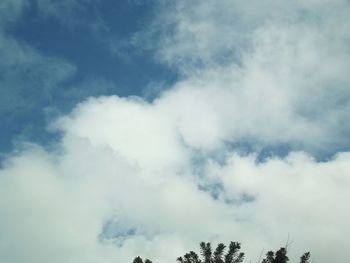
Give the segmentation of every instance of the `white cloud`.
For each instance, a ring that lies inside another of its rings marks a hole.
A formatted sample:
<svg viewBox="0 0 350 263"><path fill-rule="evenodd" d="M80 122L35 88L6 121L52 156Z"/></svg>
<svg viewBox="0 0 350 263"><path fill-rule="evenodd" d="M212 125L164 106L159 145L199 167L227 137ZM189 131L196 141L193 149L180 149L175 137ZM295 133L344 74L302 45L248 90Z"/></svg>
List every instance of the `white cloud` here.
<svg viewBox="0 0 350 263"><path fill-rule="evenodd" d="M0 206L3 215L0 220L1 229L0 254L7 262L82 262L127 262L139 254L164 262L170 262L189 249L196 249L197 243L202 240L222 241L237 240L242 241L249 259L256 260L262 248L274 248L284 244L285 239L289 232L294 241L290 255L297 257L306 249L311 249L319 262L327 262L332 259L341 262L345 260L343 252L347 243L346 228L350 215L345 208L349 195L349 153L343 153L326 163L318 163L305 153L292 153L284 159L275 158L256 164L254 155L245 157L230 153L226 163L221 165L210 159L206 159L202 177L194 175L190 163L191 149L184 146L180 137L173 136L179 129L161 117L164 112L157 106L133 99L110 98L106 97L84 102L70 115L57 123L66 134L56 153L47 153L33 146L15 156L8 159L0 174L2 196ZM224 187L216 201L210 194L199 189L199 185L209 185L220 182ZM253 202L236 202L244 195L255 197ZM111 225L107 233L103 233L103 225L109 221Z"/></svg>
<svg viewBox="0 0 350 263"><path fill-rule="evenodd" d="M93 145L107 145L127 158L137 161L141 168L149 166L162 169L181 165L186 157L183 148L178 143L177 139L178 135L171 122L167 117L167 114L158 110L142 100L136 98L124 99L116 97L103 97L96 99L92 99L78 107L70 118L65 118L60 121L60 126L69 133L79 136L88 138ZM91 128L91 122L97 124Z"/></svg>
<svg viewBox="0 0 350 263"><path fill-rule="evenodd" d="M202 122L210 132L210 139L206 138L200 142L203 144L223 140L235 141L249 139L265 144L283 143L291 144L311 152L321 151L331 153L349 147L347 138L350 128L346 121L349 117L349 90L350 80L346 72L350 66L348 30L350 21L347 15L350 7L348 3L343 1L332 2L322 1L284 3L253 1L191 1L179 1L170 8L171 14L165 11L169 6L164 5L164 16L160 16L152 30L160 33L160 45L156 51L158 60L167 62L183 74L184 80L176 85L179 91L169 92L164 101L175 101L174 110L189 120L182 128L187 130L194 126L198 126L200 121L206 119L207 123ZM193 140L199 140L200 136L196 135L189 138L195 146L199 144Z"/></svg>
<svg viewBox="0 0 350 263"><path fill-rule="evenodd" d="M0 172L0 259L7 263L30 263L131 262L133 257L140 255L162 262L174 262L175 258L190 249L195 250L199 241L208 240L215 242L234 240L241 241L248 260L256 261L262 248L273 249L283 245L288 234L292 235L291 255L294 259L310 248L318 262L345 262L350 214L346 208L350 190L350 152L338 153L334 158L325 162L317 162L310 154L303 151L293 152L284 158L275 157L258 164L255 154L241 156L224 148L228 142L246 141L255 145L278 145L282 143L292 144L296 148L314 153L320 150L335 153L342 147L348 149L349 81L347 71L349 67L347 2L311 1L307 3L277 4L273 0L264 5L257 1L244 2L232 1L194 1L188 4L180 0L171 6L176 12L162 24L174 26L174 35L162 39L158 57L179 69L184 78L151 103L138 98L103 97L90 99L78 105L71 113L58 120L52 127L63 132L63 137L55 152L48 153L36 146L30 146L16 155L8 157ZM218 149L226 158L221 164L208 156ZM217 199L213 198L209 191L216 185L220 185ZM194 162L199 152L203 160L202 164Z"/></svg>
<svg viewBox="0 0 350 263"><path fill-rule="evenodd" d="M205 1L177 1L176 4L169 5L169 1L160 1L160 13L151 30L161 33L161 40L158 50L159 59L188 69L188 66L197 66L203 64L211 65L215 62L225 61L229 58L228 62L240 63L242 56L251 51L255 32L267 24L278 25L288 32L290 25L305 29L312 27L319 27L317 31L328 39L327 44L338 42L340 35L336 38L328 38L342 28L349 23L347 16L349 5L347 1L298 1L290 2L266 1L262 2L254 0L248 1L237 1L225 0L215 1L211 0ZM330 25L333 31L326 30ZM343 37L347 34L343 30ZM299 37L292 40L298 41ZM332 27L337 24L336 28Z"/></svg>

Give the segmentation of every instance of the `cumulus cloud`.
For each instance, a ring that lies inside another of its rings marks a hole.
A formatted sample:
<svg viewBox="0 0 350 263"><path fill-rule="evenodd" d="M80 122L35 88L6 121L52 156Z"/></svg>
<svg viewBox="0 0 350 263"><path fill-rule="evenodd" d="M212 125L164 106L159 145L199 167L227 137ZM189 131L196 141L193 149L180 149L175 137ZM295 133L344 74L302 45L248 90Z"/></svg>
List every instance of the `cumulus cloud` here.
<svg viewBox="0 0 350 263"><path fill-rule="evenodd" d="M50 128L62 132L62 138L55 151L48 152L36 145L25 145L22 150L7 157L0 172L0 260L9 263L74 262L130 262L137 254L159 262L174 262L175 258L190 249L195 250L199 241L223 242L233 240L241 241L248 260L256 261L262 249L273 249L283 246L288 233L294 241L290 248L291 257L296 258L306 250L311 250L317 262L345 262L350 214L346 208L350 193L350 156L348 151L349 81L348 25L350 21L346 15L350 5L345 1L299 1L287 4L269 1L264 4L257 2L222 1L178 1L170 6L172 15L165 17L164 8L156 21L166 26L156 30L160 35L156 56L182 73L182 79L150 103L139 97L122 98L117 96L91 98L77 105L71 113L58 119ZM294 150L284 157L274 156L259 162L257 152L238 154L232 144L244 142L258 148L272 145L289 144ZM314 157L320 152L327 152L331 158L321 163Z"/></svg>
<svg viewBox="0 0 350 263"><path fill-rule="evenodd" d="M263 144L270 144L276 142L298 145L309 151L323 151L329 154L348 147L347 136L350 127L345 122L349 117L349 80L347 72L349 66L349 51L348 26L350 22L347 16L350 6L346 1L329 2L325 1L296 2L290 3L251 1L242 2L238 1L198 1L178 1L171 9L171 13L164 11L157 22L161 27L154 25L152 30L159 33L160 39L156 52L156 58L176 68L183 75L185 80L177 85L181 92L175 92L176 96L181 93L196 100L196 105L207 99L205 113L210 109L209 120L215 119L210 127L217 127L221 134L216 135L217 139L236 140L246 137L256 139Z"/></svg>
<svg viewBox="0 0 350 263"><path fill-rule="evenodd" d="M35 146L27 146L23 152L9 158L1 171L1 197L0 205L3 212L0 223L2 229L0 255L8 262L82 262L127 262L139 254L153 258L161 262L172 262L176 257L190 248L194 249L200 240L225 241L233 239L242 241L250 259L255 260L262 249L283 245L288 232L294 239L290 255L297 256L307 248L313 251L319 262L327 262L335 257L340 262L346 259L342 253L347 243L346 226L350 216L345 209L350 187L349 174L349 153L341 153L329 162L319 163L305 153L292 153L284 159L276 157L257 164L255 155L241 156L231 152L223 164L208 157L202 165L202 174L195 173L198 164L191 163L192 151L175 133L180 131L166 118L162 118L163 111L157 111L157 106L133 99L122 99L114 96L90 100L81 104L72 114L60 120L55 127L64 130L65 135L56 153L48 153ZM211 190L214 185L221 185L218 195L213 196Z"/></svg>

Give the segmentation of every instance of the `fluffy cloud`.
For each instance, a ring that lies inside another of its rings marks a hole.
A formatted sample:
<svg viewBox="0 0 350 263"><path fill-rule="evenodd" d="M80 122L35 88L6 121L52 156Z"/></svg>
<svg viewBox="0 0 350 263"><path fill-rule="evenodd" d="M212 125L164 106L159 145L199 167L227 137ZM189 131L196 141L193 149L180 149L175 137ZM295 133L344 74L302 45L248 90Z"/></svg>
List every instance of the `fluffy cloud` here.
<svg viewBox="0 0 350 263"><path fill-rule="evenodd" d="M199 164L190 162L194 152L175 134L181 132L161 114L165 114L155 106L138 100L106 97L91 100L81 104L72 114L62 119L55 125L66 133L56 153L48 153L35 146L27 146L25 150L8 159L1 172L1 229L0 254L6 262L82 262L127 262L139 254L153 258L161 262L172 262L176 257L190 248L194 249L200 240L225 241L233 239L242 241L250 259L255 260L262 249L277 247L283 244L287 235L292 235L294 242L291 248L291 255L298 256L305 249L311 249L319 262L345 261L342 251L346 248L346 226L350 216L344 208L349 197L349 153L342 153L330 161L322 163L317 162L305 153L292 153L284 159L274 158L258 164L254 155L242 156L228 152L226 161L220 164L208 157L202 165L200 174L195 172ZM215 185L221 185L216 196L211 193Z"/></svg>
<svg viewBox="0 0 350 263"><path fill-rule="evenodd" d="M183 79L150 103L137 97L123 98L116 96L92 98L77 105L71 113L58 119L50 128L62 132L62 138L54 151L48 152L35 145L25 145L23 150L6 158L0 173L0 259L6 263L81 262L130 262L137 254L162 262L173 262L175 258L190 249L196 249L199 241L206 240L216 242L235 240L241 241L248 260L256 261L262 249L273 249L283 245L288 234L292 237L291 256L296 259L305 250L311 250L317 262L345 262L350 214L346 208L350 193L350 160L348 140L349 128L349 60L347 30L350 21L346 15L350 5L345 1L314 1L277 4L273 0L263 4L257 1L245 3L234 1L178 1L170 7L173 12L168 18L161 14L156 20L166 26L156 30L161 36L156 56L182 73ZM272 157L260 162L256 153L239 155L231 145L240 142L251 144L254 150L260 147L288 144L299 150L290 152L286 157ZM322 152L334 156L322 163L312 156Z"/></svg>
<svg viewBox="0 0 350 263"><path fill-rule="evenodd" d="M329 38L332 34L342 38L346 35L346 26L349 22L346 15L350 5L345 1L297 1L286 3L271 1L259 1L253 0L244 2L240 1L220 0L219 2L211 0L205 1L196 1L177 1L176 4L169 5L169 1L160 1L160 14L156 23L151 30L161 34L161 41L157 50L160 59L174 65L179 64L187 68L192 61L196 67L214 62L231 62L233 58L235 63L239 63L242 56L254 46L254 33L270 24L279 26L288 32L290 26L306 29L314 27L317 32L329 39L325 45L338 42L339 38ZM296 44L303 35L301 34L289 44ZM342 32L342 37L337 33Z"/></svg>
<svg viewBox="0 0 350 263"><path fill-rule="evenodd" d="M347 137L350 127L346 124L349 117L349 88L350 80L346 72L349 67L349 49L348 28L350 21L347 16L350 6L346 1L318 1L285 3L253 1L242 2L234 1L195 1L178 1L171 9L171 15L161 16L157 21L162 27L155 25L152 29L160 34L160 43L156 51L158 59L169 64L183 74L185 80L177 85L181 92L176 91L174 96L188 96L189 104L196 105L211 125L212 129L219 131L215 136L217 140L222 139L232 141L250 138L264 144L282 143L291 144L311 152L322 151L329 154L349 147ZM192 117L190 111L187 119L198 119L199 112L193 112ZM185 110L175 106L177 111ZM210 107L202 107L202 102Z"/></svg>

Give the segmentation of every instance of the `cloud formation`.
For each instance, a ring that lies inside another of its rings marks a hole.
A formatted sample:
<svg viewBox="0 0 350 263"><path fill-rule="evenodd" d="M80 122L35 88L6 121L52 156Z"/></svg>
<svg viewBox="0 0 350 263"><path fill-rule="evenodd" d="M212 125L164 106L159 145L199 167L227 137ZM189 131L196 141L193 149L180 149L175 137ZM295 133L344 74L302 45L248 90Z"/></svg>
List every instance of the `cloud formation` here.
<svg viewBox="0 0 350 263"><path fill-rule="evenodd" d="M347 16L349 5L346 1L314 1L277 4L273 1L248 1L179 1L166 8L161 1L153 29L158 35L155 56L180 72L183 78L152 101L146 101L142 98L110 96L91 98L78 104L71 113L61 117L51 124L50 129L62 132L62 138L54 151L47 151L36 145L25 143L20 151L8 155L0 170L0 260L9 263L32 263L129 262L137 255L153 259L157 262L174 262L175 258L190 249L195 250L199 241L224 242L234 240L241 241L248 260L256 261L262 249L273 249L283 246L288 235L294 240L290 248L291 258L297 258L306 250L311 250L317 262L345 262L350 214L346 208L350 193L349 123L349 78L347 72L350 63L347 36L350 20ZM262 160L257 159L261 148L289 144L292 150L284 157L276 155ZM252 151L242 154L233 146L238 143L252 144ZM325 162L317 160L319 154L329 157Z"/></svg>
<svg viewBox="0 0 350 263"><path fill-rule="evenodd" d="M195 172L200 166L190 161L194 156L193 151L177 136L180 132L157 107L138 100L113 97L105 97L84 102L70 115L59 121L57 126L66 133L56 153L48 153L35 146L28 146L26 150L8 159L1 172L1 192L3 197L0 202L2 215L0 224L2 228L0 256L7 262L82 262L129 262L133 256L140 254L153 258L161 262L172 262L176 257L190 248L195 249L199 240L225 241L236 239L242 241L250 259L255 260L262 249L282 246L288 233L294 238L291 253L295 258L306 248L312 250L319 262L326 262L332 259L340 262L344 260L343 252L347 245L346 226L350 216L345 209L349 194L349 153L341 153L328 162L320 163L305 153L291 153L284 159L276 157L257 164L255 155L241 156L233 152L228 154L224 164L207 157L201 167L201 173ZM212 190L219 185L217 195L212 195Z"/></svg>
<svg viewBox="0 0 350 263"><path fill-rule="evenodd" d="M332 152L349 147L347 137L349 130L345 120L349 119L349 78L346 72L349 67L349 40L347 36L348 28L350 22L346 15L350 7L346 1L329 2L325 1L317 1L285 3L253 1L242 2L238 1L203 1L193 1L189 4L185 1L179 1L173 8L170 16L161 16L157 22L166 27L152 30L163 32L157 52L157 58L178 69L184 75L186 80L180 84L185 90L188 82L193 92L207 93L206 96L216 111L224 111L217 114L224 117L224 126L229 127L226 123L228 119L232 125L227 137L238 138L244 136L252 137L268 143L281 142L291 142L295 145L302 144L304 149L311 151L315 149ZM219 105L213 105L215 100ZM226 103L221 102L226 99Z"/></svg>

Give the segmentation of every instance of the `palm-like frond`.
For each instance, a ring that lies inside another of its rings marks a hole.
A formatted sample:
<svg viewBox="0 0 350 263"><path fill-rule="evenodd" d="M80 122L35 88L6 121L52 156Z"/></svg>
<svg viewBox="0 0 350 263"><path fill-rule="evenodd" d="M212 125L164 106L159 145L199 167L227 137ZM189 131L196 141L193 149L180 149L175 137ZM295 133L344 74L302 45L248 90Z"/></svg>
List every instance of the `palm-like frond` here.
<svg viewBox="0 0 350 263"><path fill-rule="evenodd" d="M200 243L201 255L202 255L204 259L204 263L211 263L212 255L212 250L211 245L208 241L208 243L202 242Z"/></svg>
<svg viewBox="0 0 350 263"><path fill-rule="evenodd" d="M300 263L308 263L310 258L310 252L305 252L307 253L304 253L300 259Z"/></svg>
<svg viewBox="0 0 350 263"><path fill-rule="evenodd" d="M213 254L213 263L224 263L223 259L225 247L226 247L223 243L219 243Z"/></svg>
<svg viewBox="0 0 350 263"><path fill-rule="evenodd" d="M223 263L236 263L242 262L244 257L244 253L242 253L238 254L238 253L241 248L241 244L237 242L231 242L229 246L229 249L226 255L225 256L225 262Z"/></svg>

